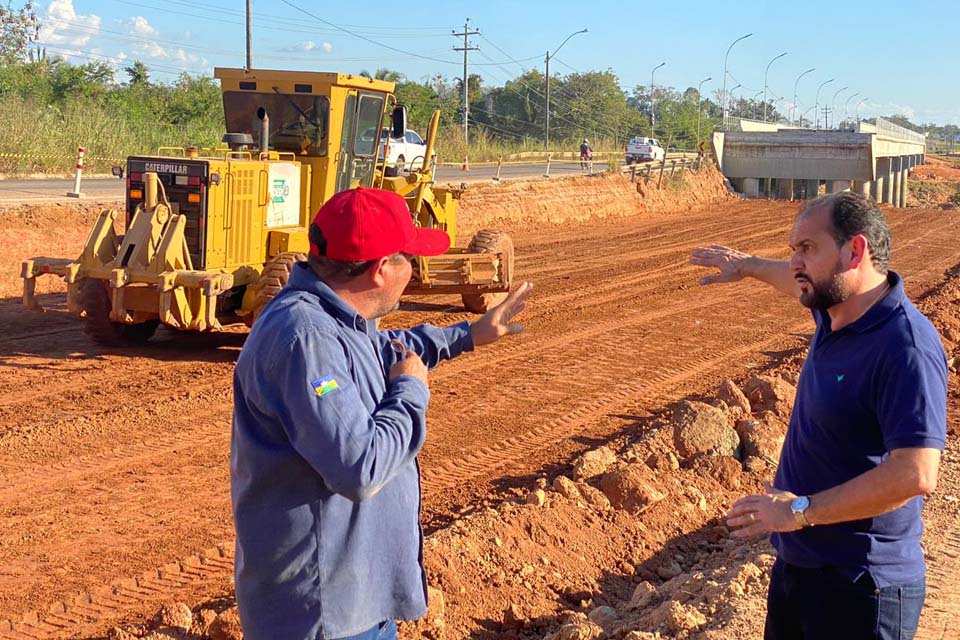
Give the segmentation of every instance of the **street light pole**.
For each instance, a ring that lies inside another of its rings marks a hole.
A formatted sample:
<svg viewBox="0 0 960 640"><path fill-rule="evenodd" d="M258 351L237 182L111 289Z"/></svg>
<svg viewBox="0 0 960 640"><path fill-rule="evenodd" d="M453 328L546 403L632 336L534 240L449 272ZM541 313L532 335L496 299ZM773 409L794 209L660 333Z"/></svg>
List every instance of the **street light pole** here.
<svg viewBox="0 0 960 640"><path fill-rule="evenodd" d="M752 107L752 115L754 119L757 119L757 111L756 98L760 96L762 93L765 94L765 90L758 90L754 95L752 99L753 104Z"/></svg>
<svg viewBox="0 0 960 640"><path fill-rule="evenodd" d="M815 128L819 130L819 95L820 91L825 85L831 83L835 79L831 78L820 85L817 90L816 95L815 102L815 106L817 110L815 113L816 123Z"/></svg>
<svg viewBox="0 0 960 640"><path fill-rule="evenodd" d="M551 57L555 57L556 53L574 36L583 33L588 33L587 28L570 34L552 53L548 50L545 57L545 123L544 148L546 152L549 148L549 130L550 108L550 76L549 65Z"/></svg>
<svg viewBox="0 0 960 640"><path fill-rule="evenodd" d="M726 91L727 63L730 51L736 43L753 35L752 32L736 39L731 43L726 52L724 58L724 68L722 94L723 98L722 118L724 127L726 127L727 119L727 103L728 103Z"/></svg>
<svg viewBox="0 0 960 640"><path fill-rule="evenodd" d="M803 124L803 120L806 115L810 110L815 109L816 109L816 105L809 107L800 117L800 120L799 125L802 129Z"/></svg>
<svg viewBox="0 0 960 640"><path fill-rule="evenodd" d="M651 137L654 137L655 119L655 107L654 84L654 74L656 70L666 65L665 61L654 67L651 71L650 98L650 109Z"/></svg>
<svg viewBox="0 0 960 640"><path fill-rule="evenodd" d="M836 100L838 95L849 88L849 86L845 86L834 93L833 99L831 103L831 110L830 112L832 115L835 114L835 106ZM833 123L831 121L831 126ZM829 128L833 128L832 126Z"/></svg>
<svg viewBox="0 0 960 640"><path fill-rule="evenodd" d="M763 121L766 122L767 120L767 74L773 62L780 58L785 56L788 52L785 51L772 59L770 61L766 67L764 74L763 87L764 99L764 106Z"/></svg>
<svg viewBox="0 0 960 640"><path fill-rule="evenodd" d="M699 82L697 89L698 112L697 129L697 146L699 151L700 139L700 135L702 104L702 100L701 89L703 84L713 79L709 77Z"/></svg>
<svg viewBox="0 0 960 640"><path fill-rule="evenodd" d="M859 96L861 94L858 92L851 94L845 101L844 118L845 122L848 118L848 112L849 102L855 97Z"/></svg>
<svg viewBox="0 0 960 640"><path fill-rule="evenodd" d="M779 97L774 99L773 104L773 110L775 114L777 110L777 103L784 99L784 98L785 97L781 96Z"/></svg>
<svg viewBox="0 0 960 640"><path fill-rule="evenodd" d="M742 87L742 84L738 83L737 85L730 89L730 95L733 96L734 91L739 88Z"/></svg>
<svg viewBox="0 0 960 640"><path fill-rule="evenodd" d="M792 110L794 117L796 114L798 109L797 98L797 92L798 84L800 80L803 76L815 71L815 68L810 68L799 75L795 81L795 85L793 99Z"/></svg>
<svg viewBox="0 0 960 640"><path fill-rule="evenodd" d="M858 125L860 121L859 116L859 110L861 105L868 100L870 99L868 98L863 98L857 103L855 111L855 117Z"/></svg>

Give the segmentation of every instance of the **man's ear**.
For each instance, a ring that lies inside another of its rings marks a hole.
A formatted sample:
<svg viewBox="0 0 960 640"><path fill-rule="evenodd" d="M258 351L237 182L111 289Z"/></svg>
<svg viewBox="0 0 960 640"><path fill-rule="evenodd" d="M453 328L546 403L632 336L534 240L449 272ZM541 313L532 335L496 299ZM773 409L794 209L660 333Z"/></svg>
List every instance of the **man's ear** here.
<svg viewBox="0 0 960 640"><path fill-rule="evenodd" d="M868 244L864 235L857 235L852 238L850 242L851 257L849 267L851 269L858 269L869 256Z"/></svg>
<svg viewBox="0 0 960 640"><path fill-rule="evenodd" d="M384 286L386 280L384 271L391 258L387 257L384 257L377 260L373 261L367 272L370 281L376 288L380 288Z"/></svg>

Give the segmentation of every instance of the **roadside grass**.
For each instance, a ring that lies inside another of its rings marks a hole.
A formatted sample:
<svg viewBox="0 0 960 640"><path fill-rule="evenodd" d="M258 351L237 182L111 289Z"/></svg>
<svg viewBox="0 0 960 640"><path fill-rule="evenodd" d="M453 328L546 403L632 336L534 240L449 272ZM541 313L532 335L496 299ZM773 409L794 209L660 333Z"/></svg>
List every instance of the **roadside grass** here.
<svg viewBox="0 0 960 640"><path fill-rule="evenodd" d="M210 148L218 146L223 132L223 122L192 122L184 126L136 121L89 101L70 101L62 108L39 105L12 95L0 96L0 129L6 133L0 139L0 173L11 176L37 174L70 174L74 171L78 146L86 149L85 169L92 173L109 173L111 165L123 163L129 155L156 155L161 147L197 146ZM542 142L526 139L506 142L479 127L470 131L469 145L464 144L462 130L455 126L441 128L438 134L437 153L440 162L462 162L466 156L472 162L495 162L499 159L526 152L544 152ZM593 147L596 154L620 160L620 148L605 140L597 140ZM551 153L577 154L580 140L559 140L551 143Z"/></svg>

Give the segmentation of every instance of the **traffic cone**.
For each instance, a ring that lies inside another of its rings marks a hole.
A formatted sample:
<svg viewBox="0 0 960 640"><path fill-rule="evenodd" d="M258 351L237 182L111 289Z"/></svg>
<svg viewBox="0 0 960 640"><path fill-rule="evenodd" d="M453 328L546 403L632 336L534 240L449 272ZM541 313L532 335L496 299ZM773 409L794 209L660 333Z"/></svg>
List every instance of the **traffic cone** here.
<svg viewBox="0 0 960 640"><path fill-rule="evenodd" d="M469 166L468 160L468 156L465 155L462 165L461 170L465 172L466 172L470 171Z"/></svg>

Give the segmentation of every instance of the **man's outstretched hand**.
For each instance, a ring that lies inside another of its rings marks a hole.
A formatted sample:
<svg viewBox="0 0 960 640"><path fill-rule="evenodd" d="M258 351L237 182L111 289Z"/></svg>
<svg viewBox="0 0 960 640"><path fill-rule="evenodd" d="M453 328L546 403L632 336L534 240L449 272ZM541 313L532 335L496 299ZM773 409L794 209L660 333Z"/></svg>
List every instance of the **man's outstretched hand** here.
<svg viewBox="0 0 960 640"><path fill-rule="evenodd" d="M526 302L533 288L533 284L525 281L502 302L471 324L471 330L474 346L477 347L491 343L506 335L516 334L522 332L524 328L523 324L512 322L513 318L523 310Z"/></svg>
<svg viewBox="0 0 960 640"><path fill-rule="evenodd" d="M744 262L752 257L748 254L722 245L712 245L705 247L697 248L691 253L690 263L699 266L717 268L719 273L702 277L699 282L702 286L716 283L733 282L743 279L746 275L744 271Z"/></svg>

